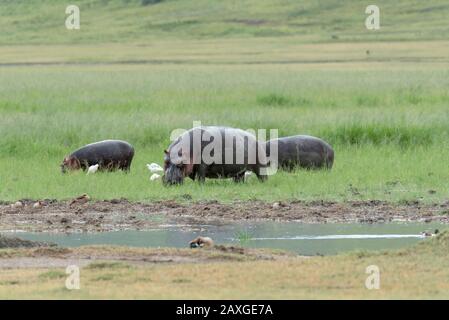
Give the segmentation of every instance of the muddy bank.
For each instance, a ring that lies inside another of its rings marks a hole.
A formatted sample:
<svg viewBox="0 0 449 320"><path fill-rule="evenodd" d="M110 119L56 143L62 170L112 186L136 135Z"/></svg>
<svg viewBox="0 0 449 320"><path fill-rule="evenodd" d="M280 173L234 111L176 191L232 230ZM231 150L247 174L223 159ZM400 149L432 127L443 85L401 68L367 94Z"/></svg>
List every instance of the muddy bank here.
<svg viewBox="0 0 449 320"><path fill-rule="evenodd" d="M18 237L4 236L0 234L0 249L7 248L23 248L44 247L52 247L56 246L56 244L44 242L34 241L27 240L19 238Z"/></svg>
<svg viewBox="0 0 449 320"><path fill-rule="evenodd" d="M214 201L193 203L180 203L173 201L163 201L148 203L132 202L122 199L118 200L96 201L81 198L81 200L71 200L65 201L43 200L36 205L36 201L22 200L18 203L0 203L0 231L63 232L96 232L120 230L143 230L158 227L162 224L167 223L167 219L188 224L221 223L243 220L264 220L297 221L307 223L377 223L401 221L449 222L449 202L431 205L414 202L399 204L395 204L379 201L364 201L337 203L320 201L310 202L297 201L268 203L259 201L241 201L230 204L225 204Z"/></svg>
<svg viewBox="0 0 449 320"><path fill-rule="evenodd" d="M0 269L19 268L51 268L58 267L65 268L69 265L76 265L82 267L88 265L93 268L101 268L108 267L108 263L115 263L119 262L132 265L161 264L198 263L219 262L230 261L234 262L255 261L259 261L263 260L268 261L303 258L291 253L266 249L253 249L231 246L220 246L208 249L183 249L165 248L157 249L104 246L90 246L75 248L47 248L19 249L7 251L0 251Z"/></svg>

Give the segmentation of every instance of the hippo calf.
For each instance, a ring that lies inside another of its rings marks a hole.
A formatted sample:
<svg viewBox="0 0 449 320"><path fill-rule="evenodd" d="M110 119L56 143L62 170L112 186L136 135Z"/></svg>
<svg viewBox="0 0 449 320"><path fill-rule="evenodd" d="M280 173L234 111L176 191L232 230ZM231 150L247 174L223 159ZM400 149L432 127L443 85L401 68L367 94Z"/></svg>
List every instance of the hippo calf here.
<svg viewBox="0 0 449 320"><path fill-rule="evenodd" d="M304 135L298 135L294 136L290 136L268 141L266 147L267 156L270 154L270 145L277 141L278 153L278 167L282 169L290 171L297 167L312 169L318 169L320 168L331 169L334 161L334 152L331 146L326 142L321 139L315 137Z"/></svg>
<svg viewBox="0 0 449 320"><path fill-rule="evenodd" d="M91 166L98 164L99 166L99 170L104 170L113 171L118 169L120 170L129 171L134 155L134 149L128 142L117 140L106 140L87 145L75 151L68 156L65 157L61 166L62 173L66 173L67 169L72 170L77 170L81 169L86 170Z"/></svg>
<svg viewBox="0 0 449 320"><path fill-rule="evenodd" d="M267 178L266 169L267 164L265 151L257 141L255 136L243 130L234 128L210 126L211 127L196 127L185 132L174 141L165 152L164 165L164 174L163 181L165 185L179 184L183 182L185 177L190 177L193 181L197 177L199 182L204 182L206 178L233 178L235 182L244 182L245 171L253 171L261 182Z"/></svg>

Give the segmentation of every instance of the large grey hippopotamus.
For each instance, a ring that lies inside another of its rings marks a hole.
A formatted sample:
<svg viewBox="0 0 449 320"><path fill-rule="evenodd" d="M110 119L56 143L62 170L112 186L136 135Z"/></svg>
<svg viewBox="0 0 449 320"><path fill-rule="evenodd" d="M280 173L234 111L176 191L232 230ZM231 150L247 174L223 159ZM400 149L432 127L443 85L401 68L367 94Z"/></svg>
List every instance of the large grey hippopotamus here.
<svg viewBox="0 0 449 320"><path fill-rule="evenodd" d="M257 142L256 137L248 132L235 128L211 126L203 126L190 129L179 136L169 147L165 152L164 165L164 174L163 181L165 185L179 184L183 182L185 177L189 177L193 180L198 177L199 182L204 182L206 178L233 178L235 182L244 182L245 171L251 171L255 173L260 181L267 180L267 175L266 168L267 164L265 150L263 149L264 145Z"/></svg>
<svg viewBox="0 0 449 320"><path fill-rule="evenodd" d="M87 145L75 151L68 156L65 157L61 166L62 173L66 173L67 169L72 170L77 170L81 169L86 170L90 166L98 164L99 166L99 170L104 170L113 171L118 169L120 170L129 171L134 155L134 147L127 142L119 140L106 140Z"/></svg>
<svg viewBox="0 0 449 320"><path fill-rule="evenodd" d="M266 150L268 158L270 155L270 145L277 141L278 153L278 168L290 171L297 167L312 169L318 169L320 168L331 169L334 161L334 152L331 146L326 142L321 139L312 136L302 135L296 135L267 141Z"/></svg>

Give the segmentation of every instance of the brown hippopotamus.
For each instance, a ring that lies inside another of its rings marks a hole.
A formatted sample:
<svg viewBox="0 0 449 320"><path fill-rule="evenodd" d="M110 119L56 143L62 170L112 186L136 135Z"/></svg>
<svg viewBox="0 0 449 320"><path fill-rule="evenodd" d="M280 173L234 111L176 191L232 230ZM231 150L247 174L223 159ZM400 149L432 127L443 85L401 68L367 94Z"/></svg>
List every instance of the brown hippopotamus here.
<svg viewBox="0 0 449 320"><path fill-rule="evenodd" d="M334 161L334 152L331 146L326 142L321 139L315 137L304 135L297 135L267 141L266 150L268 157L270 154L270 145L277 141L278 153L278 167L282 169L290 171L297 167L312 169L318 169L320 168L331 169Z"/></svg>
<svg viewBox="0 0 449 320"><path fill-rule="evenodd" d="M266 168L266 156L263 144L258 143L255 136L243 130L234 128L213 126L207 127L196 127L185 132L174 141L165 152L164 165L164 173L163 182L167 185L183 183L185 177L189 177L194 181L196 177L200 182L204 182L206 178L233 178L235 182L244 182L245 171L251 171L255 173L260 181L264 181L267 177Z"/></svg>
<svg viewBox="0 0 449 320"><path fill-rule="evenodd" d="M99 166L99 170L104 170L113 171L119 169L128 172L130 168L134 155L134 149L128 142L117 140L106 140L87 145L75 151L68 156L65 157L61 166L62 173L65 173L67 169L71 170L88 169L90 166L98 164Z"/></svg>

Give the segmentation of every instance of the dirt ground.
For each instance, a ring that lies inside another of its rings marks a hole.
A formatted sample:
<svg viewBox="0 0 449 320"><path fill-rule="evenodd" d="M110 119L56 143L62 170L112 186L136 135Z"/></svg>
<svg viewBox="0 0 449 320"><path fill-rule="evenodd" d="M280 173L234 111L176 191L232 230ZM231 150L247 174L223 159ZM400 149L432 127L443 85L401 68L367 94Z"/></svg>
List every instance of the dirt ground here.
<svg viewBox="0 0 449 320"><path fill-rule="evenodd" d="M449 290L449 232L446 231L408 248L378 252L359 251L335 256L313 257L300 257L267 250L225 247L210 249L160 249L117 247L43 248L0 249L0 298L5 299L192 299L284 299L447 299ZM73 264L79 266L80 290L68 290L66 286L68 275L66 267ZM370 277L366 267L374 265L379 268L379 290L367 290L366 283Z"/></svg>
<svg viewBox="0 0 449 320"><path fill-rule="evenodd" d="M85 266L92 263L111 262L117 263L118 262L135 265L142 265L168 263L168 264L191 263L230 262L257 261L270 261L301 258L305 259L308 257L300 257L294 254L277 250L263 249L255 249L231 246L216 245L212 248L190 249L160 248L134 248L115 246L85 246L77 248L43 247L12 249L0 251L0 269L33 268L47 268L64 267L71 265Z"/></svg>
<svg viewBox="0 0 449 320"><path fill-rule="evenodd" d="M125 230L143 230L156 227L166 222L167 219L185 223L196 224L224 223L232 221L261 220L296 221L307 223L379 223L397 221L449 222L449 201L444 203L431 205L414 202L399 204L394 204L378 201L363 201L339 203L318 201L312 202L304 202L298 201L269 203L257 201L236 202L231 204L219 203L215 201L192 203L180 203L173 201L163 201L148 203L130 202L124 199L101 201L66 201L42 200L36 208L36 201L28 200L22 200L18 203L0 203L0 231L59 232L71 233L76 232L95 232Z"/></svg>

